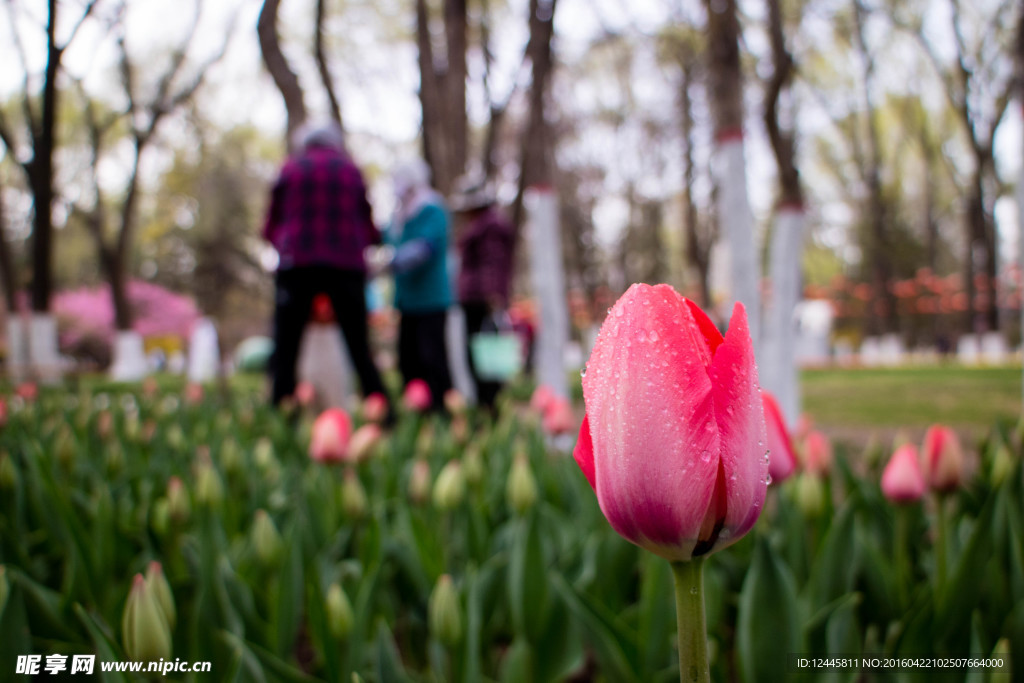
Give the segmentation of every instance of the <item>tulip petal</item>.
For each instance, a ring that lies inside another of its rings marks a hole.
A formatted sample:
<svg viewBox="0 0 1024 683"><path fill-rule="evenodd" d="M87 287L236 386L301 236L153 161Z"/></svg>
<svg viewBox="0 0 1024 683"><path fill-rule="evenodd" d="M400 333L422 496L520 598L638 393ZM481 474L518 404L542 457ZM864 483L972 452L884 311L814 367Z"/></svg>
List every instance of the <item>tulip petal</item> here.
<svg viewBox="0 0 1024 683"><path fill-rule="evenodd" d="M696 323L704 338L708 346L709 352L713 356L718 348L724 341L723 336L716 326L702 309L697 304L686 298L686 302Z"/></svg>
<svg viewBox="0 0 1024 683"><path fill-rule="evenodd" d="M594 464L594 485L603 512L614 529L626 538L672 561L689 559L715 487L718 467L719 437L714 416L711 381L707 369L712 360L711 347L685 299L668 286L634 285L615 305L600 331L583 382Z"/></svg>
<svg viewBox="0 0 1024 683"><path fill-rule="evenodd" d="M721 540L715 547L722 547L749 530L759 515L766 493L768 466L764 412L759 390L756 365L744 306L737 301L723 344L717 349L709 371L713 387L714 410L720 436L722 469L729 474L725 483L727 499L724 527Z"/></svg>
<svg viewBox="0 0 1024 683"><path fill-rule="evenodd" d="M792 475L796 468L796 458L794 449L780 409L772 394L763 390L762 396L765 418L767 442L769 453L769 471L773 482L780 483Z"/></svg>
<svg viewBox="0 0 1024 683"><path fill-rule="evenodd" d="M591 437L588 417L585 413L577 442L573 454L574 458L586 477L592 488L596 489L595 484L593 443Z"/></svg>

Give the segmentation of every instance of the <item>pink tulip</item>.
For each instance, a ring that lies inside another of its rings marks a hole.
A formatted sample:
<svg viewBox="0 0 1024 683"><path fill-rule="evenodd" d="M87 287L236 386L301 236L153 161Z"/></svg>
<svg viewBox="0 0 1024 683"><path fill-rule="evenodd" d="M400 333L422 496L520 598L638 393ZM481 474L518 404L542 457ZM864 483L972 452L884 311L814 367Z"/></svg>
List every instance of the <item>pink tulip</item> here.
<svg viewBox="0 0 1024 683"><path fill-rule="evenodd" d="M881 480L881 488L887 499L895 503L904 503L917 501L923 496L926 486L919 462L917 448L911 444L905 444L897 449L884 469Z"/></svg>
<svg viewBox="0 0 1024 683"><path fill-rule="evenodd" d="M22 398L26 402L33 402L38 396L38 386L35 382L27 381L18 385L15 390L16 395Z"/></svg>
<svg viewBox="0 0 1024 683"><path fill-rule="evenodd" d="M379 392L375 392L365 398L362 405L362 416L365 421L372 422L380 422L385 419L388 409L388 402L385 396Z"/></svg>
<svg viewBox="0 0 1024 683"><path fill-rule="evenodd" d="M316 389L314 384L309 381L301 381L296 387L294 393L295 399L298 405L305 407L311 406L316 398Z"/></svg>
<svg viewBox="0 0 1024 683"><path fill-rule="evenodd" d="M938 492L950 492L959 487L964 477L964 456L956 432L950 427L938 424L929 427L925 435L921 454L923 475L929 487Z"/></svg>
<svg viewBox="0 0 1024 683"><path fill-rule="evenodd" d="M574 456L597 495L599 505L613 528L628 540L671 561L684 561L711 553L736 541L754 525L764 503L768 470L765 423L745 309L737 302L725 339L698 307L667 286L633 285L614 306L601 328L583 379L586 410Z"/></svg>
<svg viewBox="0 0 1024 683"><path fill-rule="evenodd" d="M451 415L462 415L466 410L467 405L464 396L456 389L453 388L446 391L443 397L443 401L446 409Z"/></svg>
<svg viewBox="0 0 1024 683"><path fill-rule="evenodd" d="M203 386L201 384L194 382L189 382L184 389L185 399L189 404L198 404L203 400L204 392Z"/></svg>
<svg viewBox="0 0 1024 683"><path fill-rule="evenodd" d="M831 441L819 430L811 430L805 437L803 445L803 466L808 473L822 477L826 476L831 468L833 457Z"/></svg>
<svg viewBox="0 0 1024 683"><path fill-rule="evenodd" d="M557 435L572 432L575 427L575 420L571 403L568 399L553 395L544 410L542 424L544 431L550 434Z"/></svg>
<svg viewBox="0 0 1024 683"><path fill-rule="evenodd" d="M407 408L416 412L422 412L427 410L431 407L432 399L430 388L424 380L420 379L413 379L406 385L403 397L403 401Z"/></svg>
<svg viewBox="0 0 1024 683"><path fill-rule="evenodd" d="M0 396L0 427L7 425L8 415L8 407L6 399Z"/></svg>
<svg viewBox="0 0 1024 683"><path fill-rule="evenodd" d="M319 462L338 462L346 459L348 447L352 429L350 419L347 413L339 408L329 408L319 415L312 426L309 453L312 459Z"/></svg>
<svg viewBox="0 0 1024 683"><path fill-rule="evenodd" d="M549 386L542 384L537 386L531 397L530 404L530 408L537 413L543 415L548 405L556 396Z"/></svg>
<svg viewBox="0 0 1024 683"><path fill-rule="evenodd" d="M347 459L354 462L362 462L372 453L374 448L383 437L383 432L381 426L375 423L367 423L355 430L350 439L347 451Z"/></svg>
<svg viewBox="0 0 1024 683"><path fill-rule="evenodd" d="M796 456L786 427L784 418L773 396L768 391L762 391L762 397L765 416L768 450L769 448L769 473L774 483L780 483L793 474L797 466Z"/></svg>

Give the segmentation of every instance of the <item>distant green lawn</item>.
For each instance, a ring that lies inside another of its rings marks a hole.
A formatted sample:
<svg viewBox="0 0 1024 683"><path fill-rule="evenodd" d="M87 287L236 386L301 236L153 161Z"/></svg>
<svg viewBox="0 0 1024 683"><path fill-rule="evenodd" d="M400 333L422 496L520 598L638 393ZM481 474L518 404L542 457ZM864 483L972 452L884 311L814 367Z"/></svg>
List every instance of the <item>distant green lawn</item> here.
<svg viewBox="0 0 1024 683"><path fill-rule="evenodd" d="M949 424L970 435L980 436L998 418L1015 418L1021 413L1021 367L993 367L977 368L949 365L944 366L874 369L825 369L807 370L802 373L803 407L816 424L835 436L852 440L866 440L873 432L884 436L903 428L916 435L934 422Z"/></svg>

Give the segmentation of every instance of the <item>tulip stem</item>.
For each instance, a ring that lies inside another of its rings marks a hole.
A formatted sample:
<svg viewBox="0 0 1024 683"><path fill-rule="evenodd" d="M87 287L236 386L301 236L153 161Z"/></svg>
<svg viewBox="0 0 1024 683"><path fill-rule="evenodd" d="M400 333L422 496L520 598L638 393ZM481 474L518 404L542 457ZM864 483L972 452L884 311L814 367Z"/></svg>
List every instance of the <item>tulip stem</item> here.
<svg viewBox="0 0 1024 683"><path fill-rule="evenodd" d="M672 563L674 577L677 612L680 671L680 681L709 683L710 677L708 660L706 626L704 602L703 568L704 558L697 557L689 561Z"/></svg>

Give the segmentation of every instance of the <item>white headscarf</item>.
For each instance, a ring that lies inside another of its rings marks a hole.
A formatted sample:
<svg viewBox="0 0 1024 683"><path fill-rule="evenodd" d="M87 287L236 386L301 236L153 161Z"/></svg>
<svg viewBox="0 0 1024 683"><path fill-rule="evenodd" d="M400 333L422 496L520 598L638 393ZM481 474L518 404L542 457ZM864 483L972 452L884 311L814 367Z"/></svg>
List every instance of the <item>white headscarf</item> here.
<svg viewBox="0 0 1024 683"><path fill-rule="evenodd" d="M430 187L430 169L422 159L417 158L399 164L394 170L391 178L394 192L398 201L393 222L393 228L400 231L408 221L417 215L424 206L431 204L442 204L441 196Z"/></svg>

